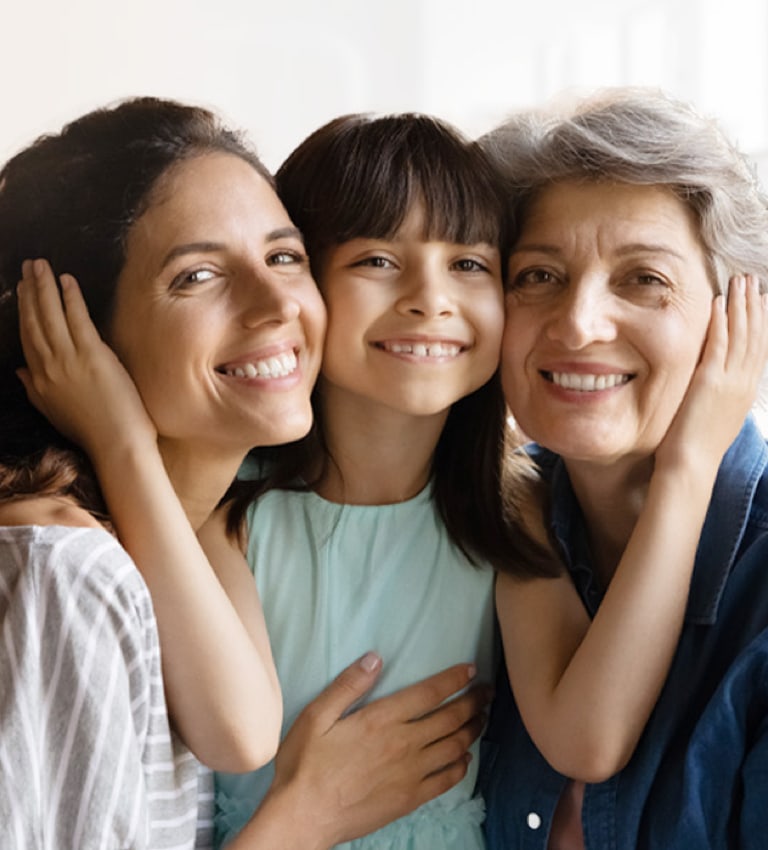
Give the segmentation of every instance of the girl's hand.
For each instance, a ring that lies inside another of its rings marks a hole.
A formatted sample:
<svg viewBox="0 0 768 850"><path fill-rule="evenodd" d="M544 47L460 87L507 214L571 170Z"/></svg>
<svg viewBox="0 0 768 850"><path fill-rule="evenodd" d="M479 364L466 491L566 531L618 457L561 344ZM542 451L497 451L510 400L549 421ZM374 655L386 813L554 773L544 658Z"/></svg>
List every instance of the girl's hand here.
<svg viewBox="0 0 768 850"><path fill-rule="evenodd" d="M91 320L78 285L71 275L61 275L61 297L49 263L44 260L27 261L22 266L23 276L17 287L19 306L21 339L27 367L17 371L30 401L63 434L82 446L91 456L110 451L122 437L134 441L146 440L156 444L156 432L132 380L112 350L103 342Z"/></svg>
<svg viewBox="0 0 768 850"><path fill-rule="evenodd" d="M709 460L718 467L725 452L737 435L756 397L768 354L768 294L760 294L758 279L752 276L736 276L731 281L726 312L724 296L714 298L711 320L700 363L694 373L684 400L656 454L657 469L660 465L683 463L698 464Z"/></svg>

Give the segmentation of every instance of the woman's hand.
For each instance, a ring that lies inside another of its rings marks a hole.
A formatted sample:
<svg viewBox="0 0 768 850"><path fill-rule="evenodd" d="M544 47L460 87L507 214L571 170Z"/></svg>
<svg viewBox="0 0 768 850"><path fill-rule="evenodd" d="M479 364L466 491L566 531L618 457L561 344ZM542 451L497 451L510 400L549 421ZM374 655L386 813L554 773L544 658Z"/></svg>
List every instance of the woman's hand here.
<svg viewBox="0 0 768 850"><path fill-rule="evenodd" d="M444 701L470 683L475 672L471 665L461 664L349 713L350 707L373 685L381 669L380 658L370 653L347 669L300 714L281 745L276 758L274 783L262 805L230 847L257 850L321 850L377 830L453 787L465 775L470 757L467 750L481 732L492 690L486 686L476 686L449 702Z"/></svg>
<svg viewBox="0 0 768 850"><path fill-rule="evenodd" d="M737 435L747 414L755 400L768 355L768 295L759 293L759 280L752 276L736 276L731 281L726 312L724 295L714 299L711 320L701 359L682 404L656 454L657 466L682 462L699 465L708 460L717 467L725 452Z"/></svg>
<svg viewBox="0 0 768 850"><path fill-rule="evenodd" d="M132 380L112 350L102 340L92 322L77 283L71 275L61 275L61 297L49 263L44 260L26 260L21 268L23 276L18 288L21 339L27 367L17 371L31 403L65 435L83 447L92 456L114 449L116 440L124 437L133 441L146 440L156 443L156 432Z"/></svg>

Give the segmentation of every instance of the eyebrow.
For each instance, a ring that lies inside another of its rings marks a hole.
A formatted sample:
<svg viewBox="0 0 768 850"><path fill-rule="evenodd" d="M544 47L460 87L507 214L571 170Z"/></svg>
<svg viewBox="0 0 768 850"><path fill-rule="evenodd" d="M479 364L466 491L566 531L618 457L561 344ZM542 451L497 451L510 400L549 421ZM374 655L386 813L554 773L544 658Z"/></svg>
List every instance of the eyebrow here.
<svg viewBox="0 0 768 850"><path fill-rule="evenodd" d="M629 243L619 247L616 251L616 255L621 256L636 254L665 254L683 260L684 256L668 245L652 243ZM537 252L552 256L561 256L563 252L557 247L549 244L530 243L517 246L511 251L511 256L518 253Z"/></svg>
<svg viewBox="0 0 768 850"><path fill-rule="evenodd" d="M165 267L174 260L179 257L194 253L209 253L226 249L226 244L221 242L201 241L199 242L186 243L175 246L167 253L162 262L161 269ZM287 226L270 231L265 238L266 243L277 241L284 238L296 238L303 242L303 236L300 230L294 226Z"/></svg>

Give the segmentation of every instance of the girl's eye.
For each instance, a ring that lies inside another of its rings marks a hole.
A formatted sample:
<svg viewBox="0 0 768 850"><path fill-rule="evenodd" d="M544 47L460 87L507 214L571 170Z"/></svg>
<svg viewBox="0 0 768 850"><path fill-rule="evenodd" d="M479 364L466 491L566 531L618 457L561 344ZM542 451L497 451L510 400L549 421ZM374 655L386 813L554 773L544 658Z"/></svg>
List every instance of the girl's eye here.
<svg viewBox="0 0 768 850"><path fill-rule="evenodd" d="M283 265L302 264L307 261L307 256L302 252L291 250L282 249L270 255L267 260L268 265L277 266Z"/></svg>
<svg viewBox="0 0 768 850"><path fill-rule="evenodd" d="M171 289L182 289L186 287L192 287L208 281L216 277L217 273L213 270L208 268L196 268L198 269L186 270L179 274L172 280Z"/></svg>
<svg viewBox="0 0 768 850"><path fill-rule="evenodd" d="M386 257L377 255L373 256L367 257L354 263L353 266L367 267L381 269L390 268L394 268L394 263Z"/></svg>
<svg viewBox="0 0 768 850"><path fill-rule="evenodd" d="M489 268L485 263L473 258L463 258L456 261L452 264L452 268L460 272L488 272Z"/></svg>

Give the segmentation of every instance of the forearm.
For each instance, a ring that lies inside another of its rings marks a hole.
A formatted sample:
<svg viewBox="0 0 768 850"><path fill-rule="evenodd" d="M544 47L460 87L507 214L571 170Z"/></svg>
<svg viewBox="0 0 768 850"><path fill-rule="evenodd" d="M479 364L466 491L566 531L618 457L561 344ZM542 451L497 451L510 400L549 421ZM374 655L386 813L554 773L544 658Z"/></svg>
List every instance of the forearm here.
<svg viewBox="0 0 768 850"><path fill-rule="evenodd" d="M263 624L247 630L212 568L167 476L158 449L129 443L116 448L95 461L109 509L121 541L138 566L150 590L157 617L163 656L163 671L170 714L183 739L203 762L217 769L236 771L256 768L273 757L278 742L282 715L280 690Z"/></svg>
<svg viewBox="0 0 768 850"><path fill-rule="evenodd" d="M716 470L701 467L684 471L654 473L642 512L597 613L552 690L544 752L561 772L591 781L603 780L617 771L629 760L662 688L677 645L685 612L695 556Z"/></svg>

